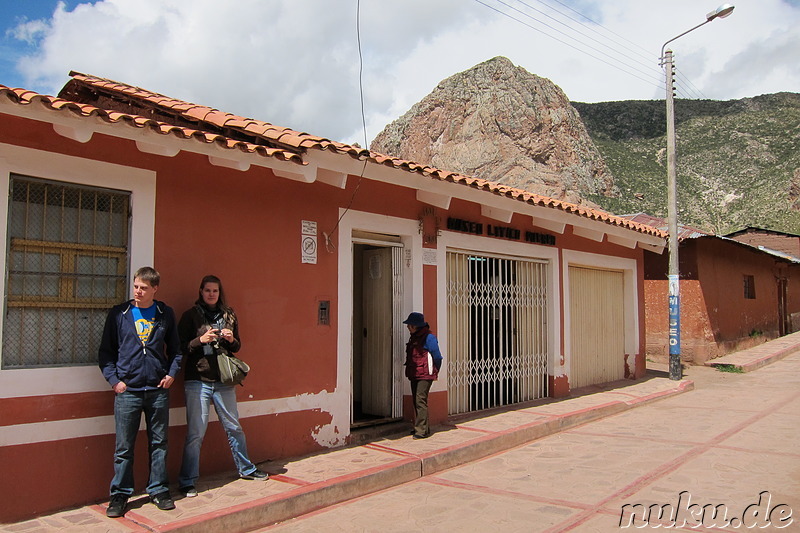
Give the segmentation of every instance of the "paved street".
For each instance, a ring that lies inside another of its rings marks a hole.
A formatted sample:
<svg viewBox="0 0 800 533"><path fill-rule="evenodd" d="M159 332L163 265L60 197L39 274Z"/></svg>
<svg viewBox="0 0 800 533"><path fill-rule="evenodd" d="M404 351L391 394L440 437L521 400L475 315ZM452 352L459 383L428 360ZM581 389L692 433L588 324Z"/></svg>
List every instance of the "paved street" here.
<svg viewBox="0 0 800 533"><path fill-rule="evenodd" d="M712 361L741 367L750 373L731 374L704 367L690 367L683 381L670 381L664 372L649 372L646 379L588 387L567 398L548 399L453 420L437 428L431 439L412 440L406 428L346 447L309 455L258 463L272 478L267 482L244 481L227 471L201 478L198 498L178 498L176 510L160 511L142 495L132 499L124 519L106 518L104 501L0 526L2 533L167 532L171 533L272 531L285 532L380 532L619 531L621 514L623 527L667 526L681 531L743 531L748 526L785 526L784 531L800 531L794 511L800 512L800 333L795 333ZM727 515L710 516L715 506L726 506ZM705 528L691 529L705 510Z"/></svg>
<svg viewBox="0 0 800 533"><path fill-rule="evenodd" d="M622 508L629 503L621 524L649 529L660 524L656 512L645 514L651 504L664 510L660 525L688 531L739 531L763 527L769 530L800 531L800 353L795 354L748 374L732 374L705 367L689 367L687 377L695 382L695 390L652 403L543 438L517 448L259 530L272 533L329 532L558 532L562 531L603 532L619 531ZM701 518L705 527L693 528ZM712 517L712 506L720 512Z"/></svg>

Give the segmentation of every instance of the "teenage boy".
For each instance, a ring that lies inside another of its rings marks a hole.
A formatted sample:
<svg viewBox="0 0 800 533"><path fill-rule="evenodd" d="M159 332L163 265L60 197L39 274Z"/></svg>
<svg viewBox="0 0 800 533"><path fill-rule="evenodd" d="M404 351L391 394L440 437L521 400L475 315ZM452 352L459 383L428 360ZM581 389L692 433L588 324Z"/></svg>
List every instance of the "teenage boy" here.
<svg viewBox="0 0 800 533"><path fill-rule="evenodd" d="M115 393L114 409L116 432L116 444L114 456L114 475L110 487L110 502L106 512L108 517L116 518L124 515L127 502L134 492L134 447L142 416L144 413L149 443L150 476L146 491L152 501L159 509L168 510L176 508L169 492L166 464L169 420L169 389L180 369L181 359L180 344L174 311L162 302L154 299L160 280L160 274L151 267L142 267L135 273L133 285L133 299L112 308L108 314L99 351L99 367Z"/></svg>

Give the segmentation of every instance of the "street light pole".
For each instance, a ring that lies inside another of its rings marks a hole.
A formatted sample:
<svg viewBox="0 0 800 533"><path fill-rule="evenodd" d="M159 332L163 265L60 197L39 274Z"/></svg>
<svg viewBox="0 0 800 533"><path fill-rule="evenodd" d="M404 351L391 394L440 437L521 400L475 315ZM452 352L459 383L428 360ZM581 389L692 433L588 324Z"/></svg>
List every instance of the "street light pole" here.
<svg viewBox="0 0 800 533"><path fill-rule="evenodd" d="M677 198L676 141L675 129L673 72L672 51L667 49L664 59L667 86L666 90L667 148L668 212L668 251L669 255L668 278L668 296L669 314L668 318L669 332L669 377L673 380L679 380L683 377L680 356L680 291L679 276Z"/></svg>
<svg viewBox="0 0 800 533"><path fill-rule="evenodd" d="M677 185L675 118L674 110L673 61L671 50L665 50L667 44L708 23L717 18L725 18L733 12L734 6L730 4L723 4L715 10L707 14L705 21L665 42L661 50L661 60L665 70L666 81L667 160L668 196L668 230L669 234L668 245L669 260L668 273L669 337L669 379L678 381L682 378L680 334L680 296L678 242Z"/></svg>

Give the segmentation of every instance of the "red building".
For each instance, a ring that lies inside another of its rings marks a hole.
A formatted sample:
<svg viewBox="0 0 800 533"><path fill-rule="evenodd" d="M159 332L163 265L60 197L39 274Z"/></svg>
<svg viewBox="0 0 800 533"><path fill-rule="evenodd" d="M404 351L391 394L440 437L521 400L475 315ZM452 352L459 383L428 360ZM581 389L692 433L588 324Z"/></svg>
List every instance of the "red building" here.
<svg viewBox="0 0 800 533"><path fill-rule="evenodd" d="M747 228L725 235L725 237L757 247L761 247L783 253L792 256L796 258L800 258L800 235L753 227L747 227Z"/></svg>
<svg viewBox="0 0 800 533"><path fill-rule="evenodd" d="M783 252L711 234L681 224L679 228L679 265L681 284L681 356L683 361L698 364L714 358L768 341L796 330L792 325L792 316L800 313L800 259ZM647 253L645 257L645 291L647 346L648 358L667 361L668 353L668 287L667 283L668 255ZM659 228L666 228L665 220L639 213L630 219Z"/></svg>
<svg viewBox="0 0 800 533"><path fill-rule="evenodd" d="M434 424L451 415L568 394L575 387L644 375L644 250L663 250L665 234L652 227L472 177L447 172L76 72L57 98L0 86L0 232L7 247L0 286L6 308L0 320L0 470L7 481L0 489L3 522L108 497L114 441L113 395L97 367L97 348L107 307L129 298L132 271L153 264L163 276L158 296L180 313L194 302L202 275L218 274L240 319L242 356L253 368L238 396L251 458L258 462L346 445L355 427L409 417L410 391L402 369L407 334L401 322L410 311L423 311L440 341L446 361L429 399ZM204 474L231 468L223 430L211 428L205 442L200 466ZM181 380L172 391L170 473L176 475L185 428ZM136 480L144 482L147 465L142 437Z"/></svg>

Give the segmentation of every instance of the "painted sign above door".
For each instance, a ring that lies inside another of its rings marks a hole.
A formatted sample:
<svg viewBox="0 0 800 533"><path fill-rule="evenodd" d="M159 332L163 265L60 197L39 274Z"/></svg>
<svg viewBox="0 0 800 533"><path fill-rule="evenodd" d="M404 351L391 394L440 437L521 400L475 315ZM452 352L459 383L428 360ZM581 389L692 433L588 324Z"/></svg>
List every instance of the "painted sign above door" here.
<svg viewBox="0 0 800 533"><path fill-rule="evenodd" d="M450 230L505 239L520 240L531 243L550 245L556 245L556 237L552 235L539 233L530 231L523 231L517 228L480 223L456 218L449 217L447 220L447 229Z"/></svg>

